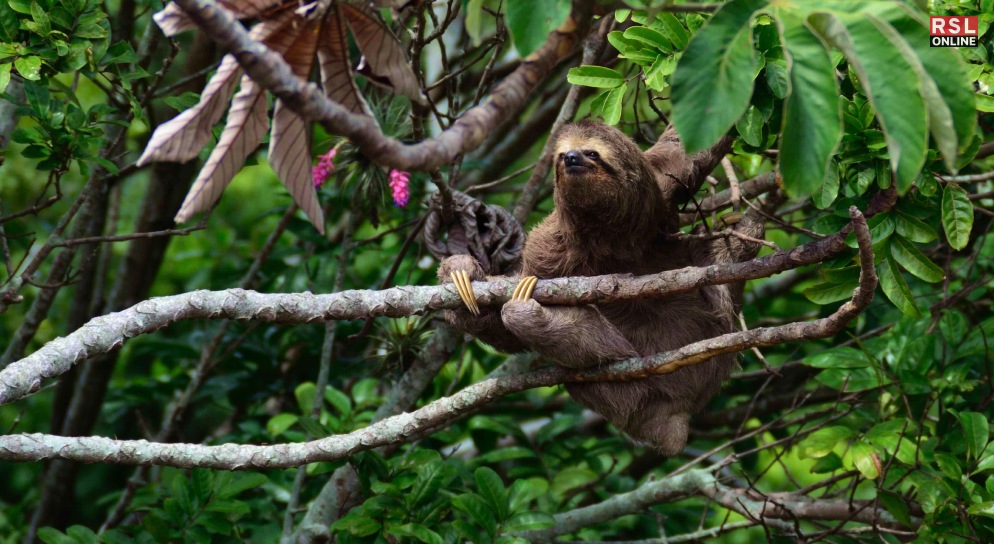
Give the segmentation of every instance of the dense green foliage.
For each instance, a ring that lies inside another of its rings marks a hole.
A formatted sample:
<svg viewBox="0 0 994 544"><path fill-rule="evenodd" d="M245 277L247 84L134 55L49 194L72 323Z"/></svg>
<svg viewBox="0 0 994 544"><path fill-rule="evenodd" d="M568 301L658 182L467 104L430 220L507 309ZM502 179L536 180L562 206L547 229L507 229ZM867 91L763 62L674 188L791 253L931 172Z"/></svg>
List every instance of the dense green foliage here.
<svg viewBox="0 0 994 544"><path fill-rule="evenodd" d="M786 251L845 227L850 206L885 205L869 219L880 286L874 303L844 333L821 341L791 343L743 353L741 368L706 413L695 418L686 456L667 460L634 443L569 399L561 387L535 389L497 399L475 413L401 445L299 469L243 472L86 464L54 486L44 478L60 463L0 463L0 542L16 542L35 532L42 542L271 542L298 525L333 473L357 477L359 496L339 497L330 531L338 542L523 542L518 532L555 527L555 515L610 500L674 474L705 469L748 498L789 504L837 500L862 505L851 517L823 516L756 520L698 493L668 496L569 533L574 540L615 541L681 536L717 542L793 541L994 542L994 349L994 212L994 60L991 0L935 2L930 13L980 15L980 47L969 49L930 49L925 11L913 2L775 2L736 0L718 9L681 10L660 2L632 2L631 9L596 12L613 26L596 65L579 66L578 54L550 75L508 127L497 127L482 148L434 172L412 172L410 205L393 207L386 169L319 127L311 138L314 156L337 148L334 176L318 190L329 226L322 237L291 204L260 150L232 183L202 230L67 246L64 241L173 228L149 223L156 210L172 218L197 169L134 166L152 129L191 104L220 55L193 31L169 41L150 22L161 3L139 1L0 0L0 99L17 103L18 127L0 165L0 290L25 297L0 313L1 368L90 320L153 296L244 286L264 292L320 292L435 283L435 262L414 238L435 183L466 190L487 203L513 207L571 83L586 88L577 117L600 118L648 146L671 119L690 149L706 149L726 133L737 136L728 166L693 201L728 187L730 174L742 186L777 169L783 187L745 200L782 199L767 223L767 239ZM366 427L415 361L434 356L423 349L441 327L438 315L292 326L249 322L186 321L127 341L118 352L85 363L33 396L0 408L3 434L76 432L112 438L211 444L273 444L333 436ZM413 9L390 19L405 46L417 41L419 82L435 85L435 108L418 108L357 76L385 133L409 142L436 133L485 96L494 75L534 52L568 15L567 2L469 0ZM816 265L748 283L744 322L750 329L827 316L852 295L859 274L854 251ZM420 407L481 381L508 357L467 338L448 357L417 401ZM553 207L548 189L528 222L539 221ZM318 391L320 362L330 360L328 387ZM876 524L854 519L863 510L880 513ZM539 130L519 130L534 119L549 119ZM40 503L52 517L32 522ZM102 383L87 368L109 368ZM419 41L443 24L438 41ZM705 210L697 224L717 221Z"/></svg>

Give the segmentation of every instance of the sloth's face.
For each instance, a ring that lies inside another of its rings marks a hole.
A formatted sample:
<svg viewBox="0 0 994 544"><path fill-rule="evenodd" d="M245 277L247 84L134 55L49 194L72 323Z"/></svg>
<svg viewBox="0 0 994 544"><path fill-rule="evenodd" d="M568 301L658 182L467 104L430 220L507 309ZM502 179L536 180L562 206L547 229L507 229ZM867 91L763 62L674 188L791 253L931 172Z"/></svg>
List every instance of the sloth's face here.
<svg viewBox="0 0 994 544"><path fill-rule="evenodd" d="M556 166L558 182L575 182L592 175L608 175L612 177L615 173L612 163L614 153L609 144L597 138L581 137L573 135L567 135L558 142L556 148Z"/></svg>

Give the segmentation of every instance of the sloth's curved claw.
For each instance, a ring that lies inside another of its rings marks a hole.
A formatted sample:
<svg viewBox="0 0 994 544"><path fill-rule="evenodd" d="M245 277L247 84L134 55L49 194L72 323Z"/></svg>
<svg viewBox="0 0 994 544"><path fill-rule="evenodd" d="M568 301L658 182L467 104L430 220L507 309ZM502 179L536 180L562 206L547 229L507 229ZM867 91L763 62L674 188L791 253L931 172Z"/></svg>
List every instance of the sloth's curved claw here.
<svg viewBox="0 0 994 544"><path fill-rule="evenodd" d="M728 212L719 217L721 221L726 227L730 227L742 221L745 215L740 212L732 211L733 212Z"/></svg>
<svg viewBox="0 0 994 544"><path fill-rule="evenodd" d="M455 285L461 299L470 312L477 317L480 312L471 283L468 273L463 270L458 270L451 273L450 277Z"/></svg>
<svg viewBox="0 0 994 544"><path fill-rule="evenodd" d="M522 279L516 287L512 295L511 300L521 301L525 301L531 298L535 286L537 282L537 278L534 276L529 276Z"/></svg>

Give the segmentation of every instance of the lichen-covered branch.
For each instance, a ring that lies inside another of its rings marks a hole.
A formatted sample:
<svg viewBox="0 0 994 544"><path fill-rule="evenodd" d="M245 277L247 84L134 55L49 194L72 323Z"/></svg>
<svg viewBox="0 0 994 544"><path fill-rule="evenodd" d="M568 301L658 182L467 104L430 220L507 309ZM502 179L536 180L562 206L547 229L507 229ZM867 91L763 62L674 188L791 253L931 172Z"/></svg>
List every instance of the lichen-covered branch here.
<svg viewBox="0 0 994 544"><path fill-rule="evenodd" d="M310 442L264 446L230 444L215 446L152 443L142 440L116 440L99 437L67 437L39 434L21 434L0 437L0 461L34 461L50 459L68 459L87 463L158 464L179 467L200 467L226 469L285 468L313 462L341 459L361 451L406 441L433 431L501 396L531 388L577 381L632 379L671 372L717 355L760 346L826 337L836 333L869 304L877 283L869 232L863 217L854 207L850 209L859 247L861 268L859 285L851 299L830 316L807 323L797 323L732 333L690 344L680 349L643 358L634 358L597 368L581 371L556 367L490 378L470 386L451 396L437 400L411 413L399 414L359 430Z"/></svg>
<svg viewBox="0 0 994 544"><path fill-rule="evenodd" d="M194 319L229 319L289 323L300 323L385 316L398 317L458 307L462 304L454 286L406 286L377 291L345 291L333 294L265 294L239 289L220 291L198 291L147 300L123 311L96 318L68 336L54 340L34 353L0 371L0 405L7 404L38 390L44 380L60 375L79 362L120 347L128 339L155 331L178 321ZM769 276L790 269L823 261L845 250L843 231L831 237L750 261L697 268L691 267L632 278L620 274L583 278L564 278L539 281L532 296L539 302L555 304L581 304L640 299L690 291L701 286L734 282ZM502 304L509 299L516 285L516 280L509 279L490 282L473 282L479 305Z"/></svg>
<svg viewBox="0 0 994 544"><path fill-rule="evenodd" d="M338 134L348 138L367 156L382 164L400 169L426 171L450 162L458 156L479 146L491 130L520 109L531 95L532 90L573 47L587 30L592 2L588 0L576 0L570 15L560 28L551 33L545 44L525 59L519 67L494 88L487 101L467 111L450 127L436 137L414 144L407 145L385 135L373 119L367 116L354 114L341 105L328 99L320 88L297 77L282 57L251 38L243 26L225 9L212 0L175 0L177 4L219 45L234 55L240 65L253 80L280 99L285 105L305 119L321 123L331 134Z"/></svg>
<svg viewBox="0 0 994 544"><path fill-rule="evenodd" d="M742 514L751 520L751 524L773 526L791 533L794 527L784 521L805 520L848 521L896 527L900 525L894 517L885 510L871 502L830 499L813 499L804 495L785 493L763 497L747 489L732 488L719 482L710 469L696 469L681 474L646 483L632 491L613 496L599 503L574 509L555 516L555 525L547 529L524 532L517 535L531 542L552 542L556 537L573 533L583 528L628 515L644 513L651 506L680 500L694 496L704 496L731 510Z"/></svg>

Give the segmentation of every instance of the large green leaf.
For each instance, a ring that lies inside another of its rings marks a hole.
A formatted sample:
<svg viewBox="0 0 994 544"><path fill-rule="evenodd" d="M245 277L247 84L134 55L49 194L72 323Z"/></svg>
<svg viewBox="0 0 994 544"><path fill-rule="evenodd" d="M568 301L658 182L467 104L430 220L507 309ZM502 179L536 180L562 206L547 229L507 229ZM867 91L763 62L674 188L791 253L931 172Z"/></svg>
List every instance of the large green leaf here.
<svg viewBox="0 0 994 544"><path fill-rule="evenodd" d="M942 224L950 245L954 249L959 250L964 248L968 243L973 224L974 216L973 208L965 190L955 185L950 184L945 187L942 198L941 207Z"/></svg>
<svg viewBox="0 0 994 544"><path fill-rule="evenodd" d="M912 15L908 17L895 18L889 22L913 50L925 70L918 75L933 81L949 110L958 146L957 151L949 150L952 156L948 156L936 128L936 121L929 107L929 122L933 135L944 154L943 158L949 170L955 170L956 155L966 149L972 142L976 129L976 118L973 88L961 55L951 48L933 48L928 45L929 34L924 21L915 20L911 16L921 16L904 4L896 3L893 5ZM947 130L943 128L942 134L947 134Z"/></svg>
<svg viewBox="0 0 994 544"><path fill-rule="evenodd" d="M752 20L755 12L766 4L759 0L734 0L723 6L691 40L672 77L673 121L688 152L694 152L706 149L718 141L747 109L752 95L757 64L752 41Z"/></svg>
<svg viewBox="0 0 994 544"><path fill-rule="evenodd" d="M828 176L831 158L837 148L843 133L842 114L838 104L839 93L836 80L834 64L824 44L810 31L801 18L782 12L778 17L781 27L781 36L787 54L790 88L784 104L783 129L780 158L780 169L786 192L795 197L803 197L811 194L823 186ZM837 192L838 184L837 178L834 184ZM821 202L823 208L829 203Z"/></svg>
<svg viewBox="0 0 994 544"><path fill-rule="evenodd" d="M896 232L902 236L913 242L922 243L928 243L936 239L938 235L934 228L927 224L909 215L899 212L894 215L896 223Z"/></svg>
<svg viewBox="0 0 994 544"><path fill-rule="evenodd" d="M945 275L944 271L923 254L910 242L899 235L891 238L890 251L892 257L904 268L917 277L925 281L933 283L944 280Z"/></svg>
<svg viewBox="0 0 994 544"><path fill-rule="evenodd" d="M968 453L973 459L978 459L980 455L984 450L988 442L989 434L989 422L984 414L970 411L964 411L956 414L963 428L966 438Z"/></svg>
<svg viewBox="0 0 994 544"><path fill-rule="evenodd" d="M858 281L853 281L840 284L830 283L824 283L813 286L804 290L803 295L816 304L823 305L844 300L850 299L858 285Z"/></svg>
<svg viewBox="0 0 994 544"><path fill-rule="evenodd" d="M901 273L897 263L890 257L885 258L878 271L878 275L881 288L886 296L899 310L906 315L916 317L922 315L914 299L914 297Z"/></svg>
<svg viewBox="0 0 994 544"><path fill-rule="evenodd" d="M815 13L808 19L812 26L822 37L842 51L857 74L884 131L892 169L896 174L899 191L905 191L910 187L925 161L927 144L927 117L925 105L920 92L920 84L914 70L908 65L900 49L881 33L872 20L864 14L846 15L835 13Z"/></svg>
<svg viewBox="0 0 994 544"><path fill-rule="evenodd" d="M921 85L921 91L928 113L928 127L941 153L947 168L952 171L956 171L956 161L960 150L972 140L975 128L973 95L959 54L947 48L933 48L927 45L929 37L927 30L919 23L906 15L895 17L889 21L884 21L872 14L868 16L882 33L901 50L907 62L915 71ZM905 14L894 5L897 15Z"/></svg>
<svg viewBox="0 0 994 544"><path fill-rule="evenodd" d="M609 89L617 87L625 83L625 77L616 71L609 68L589 65L571 68L567 74L567 81L572 84L597 88L602 88Z"/></svg>
<svg viewBox="0 0 994 544"><path fill-rule="evenodd" d="M508 27L512 36L515 47L522 58L526 57L540 47L548 38L549 33L558 28L569 15L570 7L570 0L548 0L540 2L534 2L530 0L506 0L506 14Z"/></svg>

